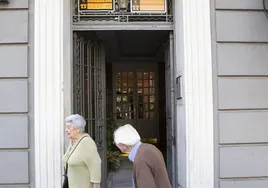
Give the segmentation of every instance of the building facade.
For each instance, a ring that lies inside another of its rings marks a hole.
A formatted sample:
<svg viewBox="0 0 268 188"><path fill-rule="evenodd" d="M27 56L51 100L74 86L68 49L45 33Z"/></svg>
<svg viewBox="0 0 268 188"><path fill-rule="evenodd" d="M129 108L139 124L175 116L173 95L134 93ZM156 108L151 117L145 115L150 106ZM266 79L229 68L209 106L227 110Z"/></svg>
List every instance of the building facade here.
<svg viewBox="0 0 268 188"><path fill-rule="evenodd" d="M10 0L9 4L0 4L0 122L1 128L0 135L0 188L12 187L27 188L45 188L49 187L60 188L62 180L62 168L61 159L67 140L64 135L64 117L74 112L74 95L73 88L76 84L72 76L74 72L73 67L74 47L73 42L74 32L88 30L145 30L149 31L162 30L173 32L169 41L169 63L166 67L170 72L169 85L166 89L170 102L166 104L171 112L170 116L171 134L174 141L169 151L173 152L172 158L174 187L189 188L249 188L253 187L260 188L268 187L268 150L267 141L268 99L267 95L268 87L267 77L268 73L268 33L268 19L264 14L262 1L236 0L173 1L173 22L167 26L162 24L128 25L114 25L108 28L104 25L84 25L83 27L73 26L72 3L65 0Z"/></svg>
<svg viewBox="0 0 268 188"><path fill-rule="evenodd" d="M35 187L35 172L34 133L34 52L34 2L26 0L13 0L8 4L0 4L0 20L1 27L0 31L1 35L0 44L0 82L1 88L0 123L3 128L1 132L1 147L0 156L1 160L0 164L1 168L0 173L0 187L5 187L9 186L13 187L18 186L22 188L31 187Z"/></svg>

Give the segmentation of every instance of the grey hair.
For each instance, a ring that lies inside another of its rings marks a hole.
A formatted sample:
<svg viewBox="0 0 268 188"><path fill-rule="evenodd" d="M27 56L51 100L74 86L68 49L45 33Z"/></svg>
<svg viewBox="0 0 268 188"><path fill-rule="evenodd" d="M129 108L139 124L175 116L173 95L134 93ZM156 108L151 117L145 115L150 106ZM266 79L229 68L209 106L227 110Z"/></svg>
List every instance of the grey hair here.
<svg viewBox="0 0 268 188"><path fill-rule="evenodd" d="M82 116L78 114L75 114L71 115L65 118L65 123L72 123L72 126L75 128L79 128L80 130L80 132L84 132L85 130L86 122L83 116Z"/></svg>

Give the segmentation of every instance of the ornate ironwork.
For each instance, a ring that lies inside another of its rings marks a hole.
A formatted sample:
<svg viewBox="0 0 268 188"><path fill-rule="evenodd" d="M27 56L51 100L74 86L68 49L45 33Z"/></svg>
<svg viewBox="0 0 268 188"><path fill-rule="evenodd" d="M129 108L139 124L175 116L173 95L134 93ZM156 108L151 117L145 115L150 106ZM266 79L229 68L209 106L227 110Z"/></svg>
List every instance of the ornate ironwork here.
<svg viewBox="0 0 268 188"><path fill-rule="evenodd" d="M111 23L112 22L116 23L127 22L143 22L141 23L148 22L165 22L172 23L173 21L173 11L172 0L167 0L167 9L166 13L134 13L130 12L130 8L129 6L126 12L120 12L118 5L117 0L115 2L115 9L114 11L106 12L85 12L79 11L78 2L78 0L73 0L73 24L83 24L89 22L94 22L103 23L107 22Z"/></svg>
<svg viewBox="0 0 268 188"><path fill-rule="evenodd" d="M106 169L106 124L106 109L105 103L106 99L105 92L105 55L103 46L99 42L87 41L81 36L74 32L74 67L73 71L74 75L73 87L74 105L74 113L80 114L84 116L87 122L87 131L95 141L99 152L103 162L102 165L103 165L102 169ZM106 178L106 172L103 172L103 177Z"/></svg>

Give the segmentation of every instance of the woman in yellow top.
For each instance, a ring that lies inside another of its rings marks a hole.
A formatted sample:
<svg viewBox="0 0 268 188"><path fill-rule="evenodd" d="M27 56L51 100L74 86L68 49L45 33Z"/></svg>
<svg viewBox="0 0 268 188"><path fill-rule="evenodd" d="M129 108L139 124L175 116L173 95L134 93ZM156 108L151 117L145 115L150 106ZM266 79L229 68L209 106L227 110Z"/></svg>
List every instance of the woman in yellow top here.
<svg viewBox="0 0 268 188"><path fill-rule="evenodd" d="M63 155L63 160L65 166L67 161L68 167L67 177L68 175L69 188L100 188L101 178L101 160L99 155L97 149L96 145L92 138L85 132L86 120L81 116L77 114L69 116L65 119L66 127L66 131L70 140L70 143L66 153Z"/></svg>

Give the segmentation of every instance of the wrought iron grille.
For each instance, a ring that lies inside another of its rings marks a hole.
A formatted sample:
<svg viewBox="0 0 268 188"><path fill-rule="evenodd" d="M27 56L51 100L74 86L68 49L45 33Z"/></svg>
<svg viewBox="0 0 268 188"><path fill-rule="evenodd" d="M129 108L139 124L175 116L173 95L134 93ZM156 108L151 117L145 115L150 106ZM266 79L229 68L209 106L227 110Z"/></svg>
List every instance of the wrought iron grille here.
<svg viewBox="0 0 268 188"><path fill-rule="evenodd" d="M104 49L100 43L89 41L87 41L81 36L74 32L74 67L73 71L74 77L73 83L74 103L74 113L80 114L84 116L87 122L87 126L86 129L87 131L95 141L99 152L103 162L103 168L101 169L106 169L106 129L106 112L105 99L106 95L105 90L105 56ZM103 172L103 177L105 177L105 172Z"/></svg>
<svg viewBox="0 0 268 188"><path fill-rule="evenodd" d="M118 8L118 0L115 0L115 9L114 11L106 12L84 12L80 11L78 5L79 5L78 0L72 0L73 2L73 24L75 25L79 23L96 22L104 23L107 22L111 23L112 22L118 23L131 22L137 23L138 22L165 22L172 23L173 21L173 10L172 1L174 0L167 0L167 9L165 13L134 13L130 12L130 7L129 5L126 12L120 12Z"/></svg>

